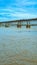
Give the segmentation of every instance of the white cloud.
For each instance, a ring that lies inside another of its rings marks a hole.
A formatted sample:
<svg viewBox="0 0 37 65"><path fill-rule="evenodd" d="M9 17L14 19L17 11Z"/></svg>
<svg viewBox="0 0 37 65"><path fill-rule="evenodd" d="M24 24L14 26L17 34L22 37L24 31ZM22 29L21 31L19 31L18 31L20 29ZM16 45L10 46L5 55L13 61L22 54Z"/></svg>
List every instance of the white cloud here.
<svg viewBox="0 0 37 65"><path fill-rule="evenodd" d="M1 12L0 15L3 17L0 17L0 21L3 21L16 19L24 19L37 17L37 15L29 13L21 12L15 11L15 9L13 14L12 9L7 9L9 10L5 9L2 9L5 11L5 10L8 11L8 12Z"/></svg>
<svg viewBox="0 0 37 65"><path fill-rule="evenodd" d="M33 1L27 0L17 0L16 2L16 6L27 6L36 5L37 3L37 1Z"/></svg>
<svg viewBox="0 0 37 65"><path fill-rule="evenodd" d="M0 11L0 21L8 20L19 19L32 18L33 18L37 17L37 14L35 14L36 12L35 13L36 9L36 8L31 7L33 8L29 7L31 8L25 8L25 6L30 5L28 6L37 4L37 2L34 2L26 0L16 0L16 3L15 4L11 4L11 5L5 8L1 8ZM16 7L11 7L14 5L16 5ZM23 7L24 5L24 9Z"/></svg>

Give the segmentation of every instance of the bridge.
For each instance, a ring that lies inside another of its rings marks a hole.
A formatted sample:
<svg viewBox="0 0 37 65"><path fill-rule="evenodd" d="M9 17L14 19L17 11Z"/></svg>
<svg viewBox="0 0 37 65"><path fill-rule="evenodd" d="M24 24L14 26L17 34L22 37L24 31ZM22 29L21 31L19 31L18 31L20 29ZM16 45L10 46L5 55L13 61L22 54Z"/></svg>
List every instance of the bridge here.
<svg viewBox="0 0 37 65"><path fill-rule="evenodd" d="M2 26L9 27L10 25L15 26L15 24L18 28L22 26L26 26L26 28L30 28L32 26L37 26L37 23L35 24L34 25L35 20L37 22L37 18L34 18L30 19L22 19L18 20L6 21L0 22L0 26ZM24 24L25 21L26 24ZM33 24L30 23L33 22ZM13 23L14 23L14 24L13 25ZM16 25L16 23L17 23L17 24ZM23 24L22 25L22 23L23 23Z"/></svg>

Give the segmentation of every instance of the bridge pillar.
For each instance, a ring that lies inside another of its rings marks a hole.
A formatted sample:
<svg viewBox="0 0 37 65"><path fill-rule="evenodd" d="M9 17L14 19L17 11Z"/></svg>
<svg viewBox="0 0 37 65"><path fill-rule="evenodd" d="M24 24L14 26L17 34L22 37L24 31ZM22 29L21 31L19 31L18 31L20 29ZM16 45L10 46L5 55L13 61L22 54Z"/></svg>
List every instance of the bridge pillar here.
<svg viewBox="0 0 37 65"><path fill-rule="evenodd" d="M10 23L5 23L5 27L9 27L10 25Z"/></svg>
<svg viewBox="0 0 37 65"><path fill-rule="evenodd" d="M0 28L2 25L2 23L0 23Z"/></svg>
<svg viewBox="0 0 37 65"><path fill-rule="evenodd" d="M21 22L19 22L18 21L17 28L21 28L22 24L21 26Z"/></svg>
<svg viewBox="0 0 37 65"><path fill-rule="evenodd" d="M27 23L26 28L30 28L30 21L27 21Z"/></svg>

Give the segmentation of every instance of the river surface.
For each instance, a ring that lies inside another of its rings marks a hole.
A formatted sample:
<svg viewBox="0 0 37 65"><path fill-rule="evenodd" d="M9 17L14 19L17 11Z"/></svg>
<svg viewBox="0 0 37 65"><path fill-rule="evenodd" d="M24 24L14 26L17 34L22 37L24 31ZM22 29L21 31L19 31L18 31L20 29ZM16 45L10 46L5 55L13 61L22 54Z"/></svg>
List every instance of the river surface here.
<svg viewBox="0 0 37 65"><path fill-rule="evenodd" d="M18 28L14 26L15 27L4 28L6 27L0 27L0 65L37 65L37 26L32 27L29 29L27 29L24 25L22 28Z"/></svg>

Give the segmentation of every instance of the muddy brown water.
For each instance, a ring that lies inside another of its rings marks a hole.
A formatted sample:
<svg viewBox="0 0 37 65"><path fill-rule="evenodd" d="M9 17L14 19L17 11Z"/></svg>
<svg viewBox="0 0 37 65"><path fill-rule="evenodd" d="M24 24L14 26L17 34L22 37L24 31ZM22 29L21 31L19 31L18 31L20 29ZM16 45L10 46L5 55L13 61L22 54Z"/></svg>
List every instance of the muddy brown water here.
<svg viewBox="0 0 37 65"><path fill-rule="evenodd" d="M22 29L19 28L19 29L15 27L6 28L2 27L0 29L0 65L37 65L37 27L32 27L31 29L27 29L24 27L20 28Z"/></svg>

